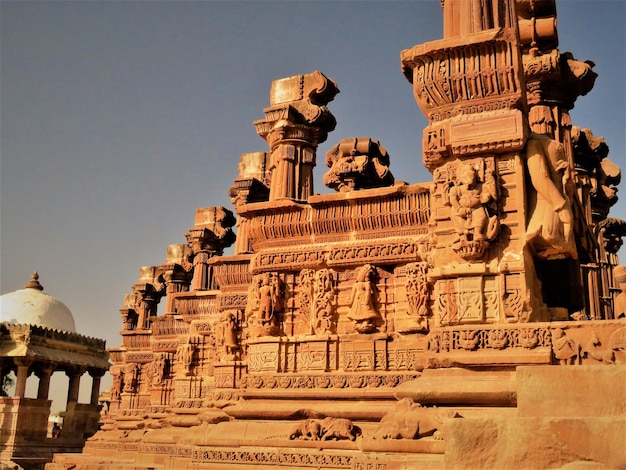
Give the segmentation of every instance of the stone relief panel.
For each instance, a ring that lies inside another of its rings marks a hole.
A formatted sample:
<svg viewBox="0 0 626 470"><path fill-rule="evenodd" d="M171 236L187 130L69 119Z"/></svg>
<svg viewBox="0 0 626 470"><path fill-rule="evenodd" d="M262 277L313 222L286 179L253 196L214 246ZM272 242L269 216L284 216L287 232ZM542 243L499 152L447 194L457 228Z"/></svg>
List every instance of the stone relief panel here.
<svg viewBox="0 0 626 470"><path fill-rule="evenodd" d="M428 331L429 327L429 319L432 314L430 305L432 284L428 278L428 265L425 261L418 263L411 263L405 266L406 278L405 286L408 309L408 314L415 321L418 331Z"/></svg>
<svg viewBox="0 0 626 470"><path fill-rule="evenodd" d="M352 321L352 325L355 331L359 333L371 333L375 331L382 320L379 311L379 294L377 284L379 277L377 269L371 265L367 264L358 270L355 281L353 284L349 301L350 309L347 318Z"/></svg>
<svg viewBox="0 0 626 470"><path fill-rule="evenodd" d="M248 295L248 302L246 308L246 319L249 329L251 337L268 336L275 336L279 334L280 328L278 314L283 311L285 298L285 291L283 281L274 273L266 273L254 276L253 281L249 288Z"/></svg>
<svg viewBox="0 0 626 470"><path fill-rule="evenodd" d="M578 258L573 232L574 219L570 200L573 195L572 177L568 162L562 144L544 135L533 134L528 144L526 152L526 162L533 190L529 192L529 218L526 234L526 240L533 250L535 256L544 259L559 259L565 257Z"/></svg>
<svg viewBox="0 0 626 470"><path fill-rule="evenodd" d="M296 288L296 301L298 304L297 315L302 325L308 324L308 330L302 331L312 335L327 334L335 334L337 330L336 304L337 300L336 287L336 274L330 269L324 268L316 271L309 269L305 269L301 271L297 279Z"/></svg>
<svg viewBox="0 0 626 470"><path fill-rule="evenodd" d="M487 161L481 159L478 165L462 163L456 168L456 178L450 189L450 199L452 220L459 239L453 244L453 250L458 253L460 257L466 260L481 259L489 245L488 243L497 237L499 229L499 220L497 212L497 206L498 194L493 160Z"/></svg>

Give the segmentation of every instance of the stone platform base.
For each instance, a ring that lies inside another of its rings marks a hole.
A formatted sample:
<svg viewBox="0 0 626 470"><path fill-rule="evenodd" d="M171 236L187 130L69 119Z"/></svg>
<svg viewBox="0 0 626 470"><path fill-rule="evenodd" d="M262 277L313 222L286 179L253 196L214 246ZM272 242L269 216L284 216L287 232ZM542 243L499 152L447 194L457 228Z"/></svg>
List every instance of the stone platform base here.
<svg viewBox="0 0 626 470"><path fill-rule="evenodd" d="M293 439L291 434L298 421L282 419L266 420L228 417L226 408L220 418L192 427L173 426L151 429L101 431L88 441L82 454L59 454L46 470L101 470L113 468L125 470L186 470L276 468L286 469L407 470L423 468L477 469L626 468L626 365L570 366L555 366L525 366L506 374L454 369L442 369L428 373L402 389L398 397L428 397L435 402L438 395L444 403L438 405L440 411L453 411L462 417L442 420L440 440L430 437L418 439L375 439L378 421L355 421L361 433L355 439L325 440ZM442 383L462 387L463 378L467 379L476 403L449 404L460 401ZM481 394L480 374L484 374L484 386L491 389L495 402L490 408ZM427 388L437 384L443 387L430 393Z"/></svg>

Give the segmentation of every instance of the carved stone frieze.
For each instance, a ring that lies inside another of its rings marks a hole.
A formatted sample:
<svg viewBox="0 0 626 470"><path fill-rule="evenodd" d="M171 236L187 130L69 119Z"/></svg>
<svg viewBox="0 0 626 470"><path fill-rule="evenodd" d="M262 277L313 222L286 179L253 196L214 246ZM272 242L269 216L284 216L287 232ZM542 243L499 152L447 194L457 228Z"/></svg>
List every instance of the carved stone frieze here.
<svg viewBox="0 0 626 470"><path fill-rule="evenodd" d="M404 238L390 239L384 243L368 242L364 241L356 243L328 244L323 247L316 245L310 245L300 246L295 249L270 249L262 250L253 257L251 263L251 269L254 274L273 271L299 271L303 269L316 269L325 265L335 268L353 268L374 261L378 264L392 264L404 262L413 262L421 260L422 245L427 242L423 237L417 240Z"/></svg>
<svg viewBox="0 0 626 470"><path fill-rule="evenodd" d="M257 389L345 389L379 388L382 387L393 388L405 382L416 379L419 375L415 373L402 374L396 373L380 373L364 376L360 373L356 374L340 374L325 375L279 374L271 375L265 374L261 375L249 374L242 379L242 384L248 388Z"/></svg>
<svg viewBox="0 0 626 470"><path fill-rule="evenodd" d="M457 40L451 38L444 41L436 41L402 51L401 56L404 74L413 85L416 101L424 113L432 121L457 115L459 105L467 105L469 101L479 104L512 99L512 108L520 105L522 96L519 78L516 73L517 61L516 51L510 45L516 43L515 30L509 29L495 32L483 32Z"/></svg>

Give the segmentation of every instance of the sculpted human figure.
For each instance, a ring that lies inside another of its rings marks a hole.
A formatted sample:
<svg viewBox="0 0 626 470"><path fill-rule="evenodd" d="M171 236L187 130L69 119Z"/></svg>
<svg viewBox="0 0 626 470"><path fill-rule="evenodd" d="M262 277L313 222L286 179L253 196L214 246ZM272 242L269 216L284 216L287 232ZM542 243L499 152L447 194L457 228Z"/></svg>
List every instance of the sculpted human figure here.
<svg viewBox="0 0 626 470"><path fill-rule="evenodd" d="M229 311L224 313L219 324L219 329L218 340L223 349L224 354L222 358L224 360L234 360L236 352L239 347L237 339L237 322L235 314Z"/></svg>
<svg viewBox="0 0 626 470"><path fill-rule="evenodd" d="M156 357L153 363L153 384L158 385L162 384L165 376L165 370L167 365L165 356L163 353L159 353Z"/></svg>
<svg viewBox="0 0 626 470"><path fill-rule="evenodd" d="M471 164L461 163L457 169L456 181L449 191L449 198L452 209L452 220L460 240L452 247L465 258L479 257L487 246L487 242L496 238L499 228L499 223L497 215L490 216L486 206L496 200L497 192L495 181L482 181L482 176L479 172L478 168Z"/></svg>
<svg viewBox="0 0 626 470"><path fill-rule="evenodd" d="M123 390L123 373L121 372L118 374L113 375L113 382L111 390L111 400L116 401L120 399L120 395Z"/></svg>
<svg viewBox="0 0 626 470"><path fill-rule="evenodd" d="M188 338L186 343L182 344L178 349L178 356L179 360L183 365L185 369L187 375L191 375L191 367L193 362L193 358L195 351L195 347Z"/></svg>
<svg viewBox="0 0 626 470"><path fill-rule="evenodd" d="M130 363L126 365L124 373L124 377L123 384L124 382L123 391L127 393L137 392L139 373L139 364L135 363Z"/></svg>
<svg viewBox="0 0 626 470"><path fill-rule="evenodd" d="M375 273L375 268L368 264L362 267L357 274L357 279L353 286L350 301L351 309L348 318L353 321L355 330L361 333L368 333L373 331L377 328L374 323L379 317L378 313L374 304L374 300L376 292L376 287L373 282L373 277Z"/></svg>
<svg viewBox="0 0 626 470"><path fill-rule="evenodd" d="M526 161L531 182L535 191L529 193L529 210L530 214L526 234L526 240L532 247L536 255L544 259L556 259L570 257L576 259L577 255L573 233L573 215L568 194L570 190L571 180L569 165L564 150L563 145L547 136L539 134L533 132L527 144L526 155Z"/></svg>
<svg viewBox="0 0 626 470"><path fill-rule="evenodd" d="M563 365L568 365L575 364L580 355L580 345L574 340L566 335L564 331L560 328L557 328L552 331L552 338L554 357Z"/></svg>
<svg viewBox="0 0 626 470"><path fill-rule="evenodd" d="M274 317L274 299L275 295L269 277L265 277L259 290L259 310L261 322L265 324L273 323Z"/></svg>
<svg viewBox="0 0 626 470"><path fill-rule="evenodd" d="M487 211L484 205L488 203L495 198L495 190L489 190L487 185L480 183L476 168L471 165L465 164L461 164L457 176L457 181L450 192L450 198L453 209L454 207L453 218L457 230L463 239L468 241L475 240L483 240L487 238L487 230L489 219Z"/></svg>

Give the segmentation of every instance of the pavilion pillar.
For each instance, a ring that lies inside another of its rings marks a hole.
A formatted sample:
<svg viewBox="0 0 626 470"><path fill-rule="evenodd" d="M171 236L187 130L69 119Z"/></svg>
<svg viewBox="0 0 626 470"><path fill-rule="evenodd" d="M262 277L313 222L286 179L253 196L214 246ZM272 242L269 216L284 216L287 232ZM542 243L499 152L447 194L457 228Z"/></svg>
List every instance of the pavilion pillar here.
<svg viewBox="0 0 626 470"><path fill-rule="evenodd" d="M17 376L16 383L15 396L19 398L25 398L26 385L27 379L30 373L30 366L33 362L24 358L18 358L14 360L17 367Z"/></svg>
<svg viewBox="0 0 626 470"><path fill-rule="evenodd" d="M42 368L36 373L39 378L39 383L37 395L37 399L48 399L49 393L50 384L51 376L55 369L55 366L49 365Z"/></svg>
<svg viewBox="0 0 626 470"><path fill-rule="evenodd" d="M79 402L78 401L80 385L80 380L85 370L79 368L77 369L73 369L66 371L66 374L69 378L69 383L67 400L67 404Z"/></svg>
<svg viewBox="0 0 626 470"><path fill-rule="evenodd" d="M89 373L92 378L92 385L90 403L92 405L98 405L100 389L101 379L105 372L104 370L97 369L99 370L90 370Z"/></svg>

